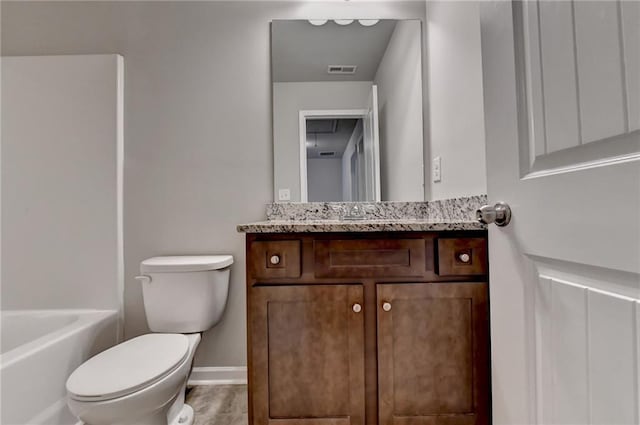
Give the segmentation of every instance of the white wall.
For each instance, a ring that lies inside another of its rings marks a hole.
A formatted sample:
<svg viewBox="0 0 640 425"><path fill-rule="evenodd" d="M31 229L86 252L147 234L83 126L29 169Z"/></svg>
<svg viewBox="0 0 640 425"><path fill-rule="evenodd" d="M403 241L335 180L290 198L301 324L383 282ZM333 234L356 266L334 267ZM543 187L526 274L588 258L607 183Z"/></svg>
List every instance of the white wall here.
<svg viewBox="0 0 640 425"><path fill-rule="evenodd" d="M228 306L222 322L205 336L198 349L196 364L203 366L233 366L246 364L244 236L234 230L237 223L264 219L264 204L273 200L272 89L270 70L270 23L271 19L318 18L425 18L425 3L421 2L256 2L2 2L2 54L9 55L119 53L125 57L125 295L126 337L132 337L147 331L140 286L133 278L137 273L140 261L153 255L203 253L229 253L235 256Z"/></svg>
<svg viewBox="0 0 640 425"><path fill-rule="evenodd" d="M441 182L435 183L431 180L431 199L440 199L486 193L485 145L480 30L478 3L472 2L427 1L427 26L429 77L430 145L430 158L441 157Z"/></svg>
<svg viewBox="0 0 640 425"><path fill-rule="evenodd" d="M339 201L343 200L342 185L342 158L319 158L317 159L307 159L307 165L308 187L308 197L310 202Z"/></svg>
<svg viewBox="0 0 640 425"><path fill-rule="evenodd" d="M293 83L273 83L273 100L274 176L274 192L278 193L279 189L290 188L292 201L300 201L300 167L299 110L353 109L365 109L371 88L372 82L295 82Z"/></svg>
<svg viewBox="0 0 640 425"><path fill-rule="evenodd" d="M122 75L122 57L114 55L85 55L2 58L2 309L45 309L68 308L121 309L122 296Z"/></svg>
<svg viewBox="0 0 640 425"><path fill-rule="evenodd" d="M423 149L424 139L423 135L422 80L422 56L421 29L419 21L402 21L397 23L375 77L374 82L378 87L380 151L381 198L386 201L424 201L423 172Z"/></svg>

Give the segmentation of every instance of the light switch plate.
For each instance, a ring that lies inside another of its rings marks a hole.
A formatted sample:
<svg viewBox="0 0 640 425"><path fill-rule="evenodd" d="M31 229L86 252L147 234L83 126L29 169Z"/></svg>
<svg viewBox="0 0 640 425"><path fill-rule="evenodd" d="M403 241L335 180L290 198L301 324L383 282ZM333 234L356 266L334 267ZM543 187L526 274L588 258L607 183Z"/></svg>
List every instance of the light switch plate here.
<svg viewBox="0 0 640 425"><path fill-rule="evenodd" d="M287 189L279 189L278 194L278 200L281 201L289 201L291 198L290 193L290 189L286 188Z"/></svg>
<svg viewBox="0 0 640 425"><path fill-rule="evenodd" d="M433 160L432 172L433 176L433 182L440 182L441 180L441 157L435 157Z"/></svg>

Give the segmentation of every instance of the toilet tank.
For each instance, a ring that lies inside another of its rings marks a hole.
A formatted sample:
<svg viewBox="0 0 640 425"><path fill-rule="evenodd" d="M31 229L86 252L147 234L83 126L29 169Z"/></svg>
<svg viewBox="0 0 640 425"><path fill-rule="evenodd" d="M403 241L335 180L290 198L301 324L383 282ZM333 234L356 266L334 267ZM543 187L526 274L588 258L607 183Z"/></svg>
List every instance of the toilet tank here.
<svg viewBox="0 0 640 425"><path fill-rule="evenodd" d="M142 261L140 267L141 275L135 278L142 282L143 299L148 324L151 332L176 333L190 333L203 332L215 326L221 318L224 311L228 295L230 270L234 258L229 255L204 255L202 256L175 256L155 257Z"/></svg>

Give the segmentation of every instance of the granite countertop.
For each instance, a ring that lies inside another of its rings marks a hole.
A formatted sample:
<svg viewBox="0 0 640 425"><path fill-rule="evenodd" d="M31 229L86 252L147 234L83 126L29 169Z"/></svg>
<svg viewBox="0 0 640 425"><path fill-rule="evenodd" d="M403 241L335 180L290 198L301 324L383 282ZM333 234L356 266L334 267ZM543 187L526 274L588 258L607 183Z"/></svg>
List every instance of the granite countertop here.
<svg viewBox="0 0 640 425"><path fill-rule="evenodd" d="M475 221L455 221L411 219L375 220L270 220L238 225L237 228L238 232L253 233L302 233L325 232L370 232L393 231L428 231L483 230L487 226Z"/></svg>
<svg viewBox="0 0 640 425"><path fill-rule="evenodd" d="M338 211L353 206L353 203L274 203L267 205L267 220L237 226L238 232L253 233L302 233L325 232L370 232L393 231L433 231L484 230L487 226L475 221L475 210L487 202L486 195L478 195L465 197L423 202L393 202L361 203L357 204L365 211L365 219L355 220L341 220L336 217Z"/></svg>

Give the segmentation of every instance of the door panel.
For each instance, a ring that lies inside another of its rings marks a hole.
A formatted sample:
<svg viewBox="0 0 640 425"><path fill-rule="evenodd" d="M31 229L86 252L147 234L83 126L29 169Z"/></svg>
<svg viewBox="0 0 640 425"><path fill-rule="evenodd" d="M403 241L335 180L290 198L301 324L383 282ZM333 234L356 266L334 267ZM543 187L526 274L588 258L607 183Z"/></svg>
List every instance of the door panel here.
<svg viewBox="0 0 640 425"><path fill-rule="evenodd" d="M252 322L253 400L254 424L278 423L343 424L362 424L364 419L364 340L363 313L353 311L353 304L363 304L362 286L344 285L325 286L315 285L311 286L279 286L253 288L252 308L254 312Z"/></svg>
<svg viewBox="0 0 640 425"><path fill-rule="evenodd" d="M419 424L488 424L488 334L487 286L481 283L457 283L453 284L377 284L378 316L378 366L380 424L406 423ZM387 302L392 307L387 312L382 306Z"/></svg>
<svg viewBox="0 0 640 425"><path fill-rule="evenodd" d="M567 379L557 380L549 373L541 379L541 402L549 407L546 412L554 411L555 420L559 423L589 423L586 409L588 405L587 376L587 346L586 313L587 289L574 286L555 283L552 279L541 278L537 303L548 311L538 322L539 329L537 339L546 341L551 350L540 354L541 368L551 373L552 365L562 368ZM553 423L553 418L549 415L544 415L543 423Z"/></svg>
<svg viewBox="0 0 640 425"><path fill-rule="evenodd" d="M589 359L588 378L591 384L591 419L593 423L631 424L638 423L637 411L639 400L636 384L637 375L633 373L636 369L635 340L635 301L612 294L589 290L588 295L588 347Z"/></svg>
<svg viewBox="0 0 640 425"><path fill-rule="evenodd" d="M481 24L489 202L506 201L512 206L513 220L507 228L490 227L489 247L491 283L493 420L495 424L640 424L638 308L640 293L640 138L637 123L637 105L640 94L638 10L637 2L520 2L498 1L481 4Z"/></svg>
<svg viewBox="0 0 640 425"><path fill-rule="evenodd" d="M541 277L536 300L536 315L538 355L538 393L540 397L538 405L542 423L621 424L636 424L636 374L628 372L635 370L636 357L635 346L637 339L636 318L638 302L631 298L600 290L596 290L554 278Z"/></svg>
<svg viewBox="0 0 640 425"><path fill-rule="evenodd" d="M625 102L625 92L624 81L625 77L624 58L620 37L620 23L618 19L618 3L607 1L594 1L590 2L573 2L574 16L575 43L582 131L582 142L587 143L614 136L626 132L627 108Z"/></svg>
<svg viewBox="0 0 640 425"><path fill-rule="evenodd" d="M626 89L626 93L631 94L627 97L629 124L629 131L640 130L640 79L632 77L640 74L640 41L640 2L634 1L625 1L620 3L620 13L621 19L623 48L625 53L625 67L626 75L632 78L625 78Z"/></svg>
<svg viewBox="0 0 640 425"><path fill-rule="evenodd" d="M578 102L578 85L574 52L573 17L572 4L566 1L550 2L537 3L539 18L532 14L538 26L535 30L539 36L540 61L545 64L545 71L541 77L541 90L544 90L544 102L543 106L545 126L546 152L553 152L580 145L581 132ZM533 42L533 30L527 34ZM532 8L537 6L532 4Z"/></svg>
<svg viewBox="0 0 640 425"><path fill-rule="evenodd" d="M521 134L521 155L525 156L521 165L521 175L547 171L560 165L574 167L580 162L602 160L624 154L638 153L637 104L640 96L638 70L638 51L640 47L640 36L637 29L640 13L637 6L605 1L575 2L560 1L531 1L514 4L512 25L516 51L517 75ZM636 16L636 29L630 29L627 15ZM572 147L570 155L560 153ZM615 138L615 143L599 143ZM588 146L597 141L600 147Z"/></svg>

